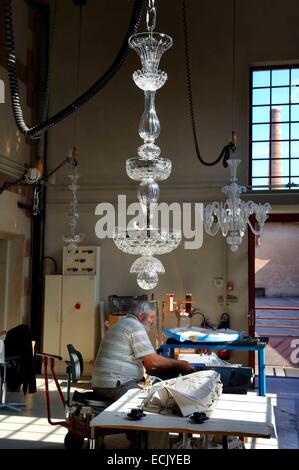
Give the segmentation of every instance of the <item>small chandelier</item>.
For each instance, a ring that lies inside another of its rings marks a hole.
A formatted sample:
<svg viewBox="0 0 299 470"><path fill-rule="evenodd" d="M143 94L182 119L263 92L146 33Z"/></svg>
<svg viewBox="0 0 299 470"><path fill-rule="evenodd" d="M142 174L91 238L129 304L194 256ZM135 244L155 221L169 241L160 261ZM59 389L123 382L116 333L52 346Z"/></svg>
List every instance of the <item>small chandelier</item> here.
<svg viewBox="0 0 299 470"><path fill-rule="evenodd" d="M138 198L141 206L144 223L132 228L116 228L113 238L117 247L126 253L136 255L142 255L131 266L130 273L137 273L137 283L142 289L149 290L154 288L158 282L158 274L164 274L165 270L161 262L153 255L158 255L168 253L176 249L181 240L181 231L160 230L152 225L153 211L157 206L160 191L157 183L166 179L171 175L172 164L170 160L160 156L161 150L155 143L160 133L160 124L155 107L155 99L156 91L162 87L167 80L167 74L159 69L160 58L173 44L172 38L165 34L154 32L156 21L156 12L154 0L149 0L146 17L147 31L131 36L129 40L129 46L137 52L141 60L142 68L133 73L133 79L138 88L144 91L145 99L145 108L139 124L139 134L144 143L138 149L138 157L128 159L126 163L127 174L131 179L139 182Z"/></svg>
<svg viewBox="0 0 299 470"><path fill-rule="evenodd" d="M237 184L237 169L241 161L235 158L235 147L232 147L230 157L227 162L231 172L230 184L222 188L222 192L228 196L225 202L214 202L207 205L204 209L204 224L206 232L214 237L221 228L222 235L226 238L227 243L233 252L237 251L241 243L246 232L247 224L256 236L260 235L263 229L264 224L268 217L268 215L271 211L271 206L269 203L263 204L250 201L244 202L240 196L247 190L245 186L241 186ZM258 224L257 230L252 224L250 218L253 214ZM233 134L233 141L236 139Z"/></svg>
<svg viewBox="0 0 299 470"><path fill-rule="evenodd" d="M78 204L77 194L79 187L78 183L79 175L77 171L77 167L78 163L76 159L76 148L74 147L72 151L69 152L68 158L70 171L69 176L71 184L69 186L72 195L70 205L68 216L69 229L69 233L63 236L63 240L67 245L67 247L70 253L75 253L79 243L84 239L85 234L80 234L76 232L79 217Z"/></svg>

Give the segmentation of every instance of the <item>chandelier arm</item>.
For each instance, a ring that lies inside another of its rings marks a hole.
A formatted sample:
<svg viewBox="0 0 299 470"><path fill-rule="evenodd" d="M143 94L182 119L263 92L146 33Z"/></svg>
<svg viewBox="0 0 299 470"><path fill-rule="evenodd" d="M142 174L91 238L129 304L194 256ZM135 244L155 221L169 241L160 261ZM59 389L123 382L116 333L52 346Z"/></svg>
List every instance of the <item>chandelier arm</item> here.
<svg viewBox="0 0 299 470"><path fill-rule="evenodd" d="M254 235L257 236L261 235L262 231L262 229L259 223L259 229L257 230L255 229L250 220L249 218L247 222L251 230Z"/></svg>
<svg viewBox="0 0 299 470"><path fill-rule="evenodd" d="M8 62L8 69L10 92L11 100L15 121L18 128L25 136L33 139L40 138L42 134L50 129L70 115L86 103L92 98L105 86L106 86L118 71L125 60L129 52L128 41L129 37L137 32L140 24L143 8L144 0L135 0L134 6L129 27L125 38L116 58L112 64L97 82L96 82L83 94L74 101L68 106L43 122L36 125L30 128L26 123L24 119L21 104L16 65L16 55L13 18L12 9L12 0L4 0L4 11L5 33L6 47Z"/></svg>
<svg viewBox="0 0 299 470"><path fill-rule="evenodd" d="M188 28L187 23L186 0L183 0L182 4L183 8L182 12L183 18L184 40L185 60L185 64L187 84L187 89L189 110L190 114L193 138L195 147L196 154L198 159L203 165L208 166L213 166L217 164L222 160L225 168L227 167L227 160L229 159L231 150L234 151L235 145L233 141L224 146L220 154L216 160L212 162L206 162L202 157L200 152L198 136L197 135L196 124L193 101L192 81L191 76L191 72L189 50Z"/></svg>

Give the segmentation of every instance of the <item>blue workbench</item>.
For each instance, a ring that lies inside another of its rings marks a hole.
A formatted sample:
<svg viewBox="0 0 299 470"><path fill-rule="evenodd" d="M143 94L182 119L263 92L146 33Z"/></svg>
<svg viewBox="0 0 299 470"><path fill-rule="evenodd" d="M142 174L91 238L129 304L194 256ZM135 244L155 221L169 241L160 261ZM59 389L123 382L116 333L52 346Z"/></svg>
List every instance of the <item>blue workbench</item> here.
<svg viewBox="0 0 299 470"><path fill-rule="evenodd" d="M181 342L175 343L168 343L162 344L159 348L162 352L162 356L167 357L174 358L175 349L198 349L221 350L229 350L258 351L258 362L259 384L259 396L266 396L266 375L265 362L266 358L265 353L265 347L267 343L268 338L263 338L267 341L249 344L248 342L244 342L244 346L239 340L235 346L231 343L227 344L218 344L206 342L198 343L200 342L188 343Z"/></svg>

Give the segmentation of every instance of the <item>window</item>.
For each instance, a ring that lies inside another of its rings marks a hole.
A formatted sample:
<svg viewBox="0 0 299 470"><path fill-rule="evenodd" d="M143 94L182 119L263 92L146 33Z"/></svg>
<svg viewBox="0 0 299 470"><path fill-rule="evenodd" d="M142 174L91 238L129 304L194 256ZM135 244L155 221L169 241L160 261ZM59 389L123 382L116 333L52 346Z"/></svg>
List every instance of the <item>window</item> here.
<svg viewBox="0 0 299 470"><path fill-rule="evenodd" d="M258 68L251 69L251 94L250 133L251 137L250 146L251 165L250 170L250 179L249 183L253 189L299 189L299 66L292 67Z"/></svg>

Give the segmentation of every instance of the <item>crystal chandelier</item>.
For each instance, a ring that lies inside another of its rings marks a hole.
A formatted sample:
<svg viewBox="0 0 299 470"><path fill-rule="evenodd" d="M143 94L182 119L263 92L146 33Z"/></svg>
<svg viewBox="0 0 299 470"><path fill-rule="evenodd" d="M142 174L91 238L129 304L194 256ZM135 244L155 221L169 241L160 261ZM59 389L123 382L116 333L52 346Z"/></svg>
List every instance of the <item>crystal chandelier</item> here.
<svg viewBox="0 0 299 470"><path fill-rule="evenodd" d="M78 183L79 175L77 171L77 167L78 163L75 158L76 154L76 150L75 148L71 151L70 151L68 156L70 161L69 166L70 170L69 177L71 184L68 186L72 194L68 216L69 227L70 233L63 236L63 240L67 245L69 252L75 253L78 245L84 238L84 234L80 234L76 232L79 217L78 204L77 194L79 187Z"/></svg>
<svg viewBox="0 0 299 470"><path fill-rule="evenodd" d="M155 99L156 91L164 85L167 79L167 74L159 69L160 60L164 52L172 46L172 38L165 34L154 32L156 21L156 12L154 0L149 0L149 3L146 16L147 32L136 34L130 37L129 46L137 52L141 60L142 68L133 73L133 79L138 88L144 91L145 101L144 112L139 123L139 134L144 143L138 149L138 157L128 159L126 163L127 174L131 179L139 182L138 198L142 211L144 224L131 228L116 228L113 239L118 248L128 254L141 255L131 266L130 273L137 273L137 283L142 289L149 290L154 288L158 282L158 275L166 272L159 259L154 256L171 252L176 249L181 240L181 231L159 229L153 226L153 212L159 200L159 189L158 182L165 180L171 175L172 164L170 160L160 156L161 150L155 143L160 133L160 124L155 107Z"/></svg>
<svg viewBox="0 0 299 470"><path fill-rule="evenodd" d="M270 203L263 204L250 201L245 202L240 197L242 193L246 192L246 187L237 184L237 169L241 161L235 158L235 151L231 151L231 155L227 162L231 172L230 184L222 188L222 192L227 196L226 202L214 202L207 205L204 209L204 223L206 232L214 237L221 228L222 235L226 238L227 243L233 252L237 251L246 232L247 224L256 236L261 234L265 222L271 209ZM253 214L258 224L257 230L252 224L250 218Z"/></svg>

